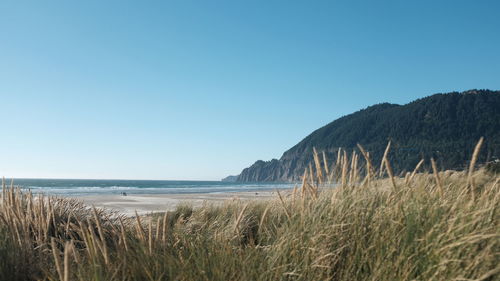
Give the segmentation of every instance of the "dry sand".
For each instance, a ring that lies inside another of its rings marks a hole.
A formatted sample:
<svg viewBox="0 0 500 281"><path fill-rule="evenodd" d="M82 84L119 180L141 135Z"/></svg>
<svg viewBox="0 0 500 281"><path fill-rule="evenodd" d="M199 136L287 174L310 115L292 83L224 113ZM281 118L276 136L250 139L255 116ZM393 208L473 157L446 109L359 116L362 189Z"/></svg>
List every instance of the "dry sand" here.
<svg viewBox="0 0 500 281"><path fill-rule="evenodd" d="M86 204L117 211L126 215L134 215L137 210L137 214L146 214L154 212L162 212L172 210L178 205L182 203L186 203L195 207L199 207L206 203L211 204L219 204L227 200L240 200L244 201L251 200L262 200L276 198L277 195L275 191L261 191L259 192L239 192L217 193L181 194L130 194L126 196L118 195L104 195L82 196L77 198L83 200Z"/></svg>

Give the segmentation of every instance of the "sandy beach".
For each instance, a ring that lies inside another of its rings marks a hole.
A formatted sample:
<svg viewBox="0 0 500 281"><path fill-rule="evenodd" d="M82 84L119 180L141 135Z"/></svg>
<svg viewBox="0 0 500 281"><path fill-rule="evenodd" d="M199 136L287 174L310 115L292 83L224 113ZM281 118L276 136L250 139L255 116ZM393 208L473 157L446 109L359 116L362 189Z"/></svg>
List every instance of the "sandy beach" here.
<svg viewBox="0 0 500 281"><path fill-rule="evenodd" d="M135 212L142 215L154 212L162 212L175 209L180 204L188 204L197 207L207 204L220 204L227 200L240 200L244 201L253 200L263 200L275 198L277 194L275 191L262 191L258 192L238 192L216 193L179 194L130 194L126 196L118 195L99 195L79 196L78 199L83 200L86 204L101 208L105 208L110 210L117 211L126 215L135 215Z"/></svg>

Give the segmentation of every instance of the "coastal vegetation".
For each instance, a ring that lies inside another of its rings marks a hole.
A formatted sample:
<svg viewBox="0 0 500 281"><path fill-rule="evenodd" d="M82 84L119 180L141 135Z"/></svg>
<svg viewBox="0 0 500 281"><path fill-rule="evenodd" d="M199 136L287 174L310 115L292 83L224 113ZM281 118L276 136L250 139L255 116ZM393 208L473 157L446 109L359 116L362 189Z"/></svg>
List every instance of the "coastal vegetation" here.
<svg viewBox="0 0 500 281"><path fill-rule="evenodd" d="M482 150L477 159L481 163L500 159L500 91L480 90L437 94L416 100L410 103L403 105L385 103L371 106L367 108L340 118L318 129L283 154L281 158L268 161L258 161L242 171L237 180L244 182L283 181L299 181L304 169L313 162L312 153L313 148L324 151L329 159L335 160L339 148L360 153L356 144L360 143L370 153L373 160L378 162L383 158L385 144L390 140L392 144L392 151L390 158L394 172L399 175L412 170L422 158L428 159L434 158L438 167L443 170L461 170L465 169L475 144L480 137L486 137ZM431 169L430 162L425 162L424 168Z"/></svg>
<svg viewBox="0 0 500 281"><path fill-rule="evenodd" d="M500 177L495 169L475 168L483 142L481 138L465 171L439 171L433 158L417 164L413 170L401 176L396 176L391 165L391 144L386 147L381 161L374 161L362 146L358 146L359 153L338 149L336 160L330 163L326 153L313 153L313 163L306 168L301 185L287 193L277 192L276 200L244 202L236 200L219 205L207 205L197 209L184 204L171 212L147 216L125 217L119 214L86 206L77 200L30 194L4 182L0 203L0 280L293 280L500 280Z"/></svg>

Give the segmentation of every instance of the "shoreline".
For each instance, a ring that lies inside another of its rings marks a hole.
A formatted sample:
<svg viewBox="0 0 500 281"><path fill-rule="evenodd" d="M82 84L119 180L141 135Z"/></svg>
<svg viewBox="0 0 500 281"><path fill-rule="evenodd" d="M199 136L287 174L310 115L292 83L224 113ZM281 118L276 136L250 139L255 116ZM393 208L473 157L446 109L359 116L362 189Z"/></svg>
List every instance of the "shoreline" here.
<svg viewBox="0 0 500 281"><path fill-rule="evenodd" d="M276 191L243 191L239 192L209 193L175 194L133 194L125 196L119 195L100 195L68 196L68 198L75 198L83 201L87 205L119 212L120 213L129 216L134 216L136 211L140 215L174 210L178 205L187 204L196 207L200 207L206 204L221 204L228 200L239 200L243 201L262 200L267 200L276 198ZM288 190L282 190L283 192L288 193Z"/></svg>

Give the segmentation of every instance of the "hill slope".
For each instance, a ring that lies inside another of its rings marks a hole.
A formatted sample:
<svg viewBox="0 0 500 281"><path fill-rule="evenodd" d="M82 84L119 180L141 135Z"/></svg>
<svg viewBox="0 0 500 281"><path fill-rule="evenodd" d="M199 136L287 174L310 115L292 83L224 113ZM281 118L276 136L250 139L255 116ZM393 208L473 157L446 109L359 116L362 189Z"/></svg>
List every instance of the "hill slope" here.
<svg viewBox="0 0 500 281"><path fill-rule="evenodd" d="M241 182L274 181L299 181L305 169L312 159L312 150L314 146L319 151L325 151L330 161L335 158L340 147L352 152L358 142L371 152L375 163L379 162L388 140L392 141L391 159L396 173L413 169L420 159L434 157L441 169L461 169L470 157L473 147L482 135L486 138L479 160L484 161L500 158L500 91L480 90L471 90L461 93L455 92L444 94L437 94L417 100L405 105L390 104L386 103L375 105L338 119L315 131L283 154L279 160L264 161L260 160L242 171L237 180Z"/></svg>

